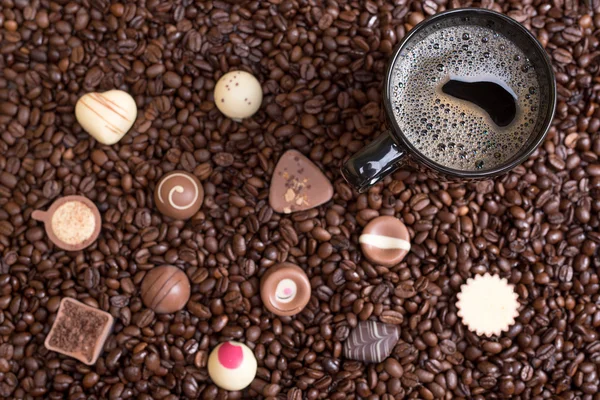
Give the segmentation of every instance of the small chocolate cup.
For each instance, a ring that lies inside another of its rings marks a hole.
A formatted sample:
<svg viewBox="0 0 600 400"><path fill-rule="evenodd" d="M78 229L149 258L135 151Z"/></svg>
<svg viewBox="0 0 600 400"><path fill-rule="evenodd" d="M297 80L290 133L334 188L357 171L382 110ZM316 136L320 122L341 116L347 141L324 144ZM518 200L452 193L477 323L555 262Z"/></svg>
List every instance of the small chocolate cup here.
<svg viewBox="0 0 600 400"><path fill-rule="evenodd" d="M56 200L47 211L36 210L32 212L31 217L34 219L44 223L46 233L51 241L60 248L69 251L76 251L84 249L93 243L98 238L101 228L102 221L100 213L96 205L90 200L83 196L73 195L71 196L66 196ZM80 243L74 244L69 244L58 238L53 229L52 222L52 217L61 205L72 201L80 202L86 205L92 212L94 216L95 226L93 231L90 237Z"/></svg>

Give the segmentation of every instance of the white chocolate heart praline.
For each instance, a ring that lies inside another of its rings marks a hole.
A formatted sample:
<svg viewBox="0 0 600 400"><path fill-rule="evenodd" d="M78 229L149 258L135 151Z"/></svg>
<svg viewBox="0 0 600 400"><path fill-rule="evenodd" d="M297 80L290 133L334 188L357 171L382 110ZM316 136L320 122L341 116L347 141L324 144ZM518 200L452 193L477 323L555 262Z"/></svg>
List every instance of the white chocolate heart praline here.
<svg viewBox="0 0 600 400"><path fill-rule="evenodd" d="M250 73L243 71L233 71L222 76L216 84L214 94L214 100L218 108L223 114L232 119L238 121L251 116L258 111L261 105L263 95L261 86L257 79Z"/></svg>
<svg viewBox="0 0 600 400"><path fill-rule="evenodd" d="M132 96L125 92L120 90L111 90L103 93L87 93L78 100L75 109L75 113L77 120L84 130L92 136L99 142L103 144L110 145L117 143L129 130L135 122L137 115L137 106Z"/></svg>

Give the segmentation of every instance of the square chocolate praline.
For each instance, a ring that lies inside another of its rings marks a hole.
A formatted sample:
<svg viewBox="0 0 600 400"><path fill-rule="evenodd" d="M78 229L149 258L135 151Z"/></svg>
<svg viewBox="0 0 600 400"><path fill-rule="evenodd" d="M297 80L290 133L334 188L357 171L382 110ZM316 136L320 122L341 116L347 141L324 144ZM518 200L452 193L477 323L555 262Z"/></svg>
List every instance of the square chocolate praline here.
<svg viewBox="0 0 600 400"><path fill-rule="evenodd" d="M45 341L45 345L48 349L76 359L88 365L92 365L97 361L112 327L114 319L110 314L101 310L91 307L71 298L65 298L61 300L57 316L51 329Z"/></svg>

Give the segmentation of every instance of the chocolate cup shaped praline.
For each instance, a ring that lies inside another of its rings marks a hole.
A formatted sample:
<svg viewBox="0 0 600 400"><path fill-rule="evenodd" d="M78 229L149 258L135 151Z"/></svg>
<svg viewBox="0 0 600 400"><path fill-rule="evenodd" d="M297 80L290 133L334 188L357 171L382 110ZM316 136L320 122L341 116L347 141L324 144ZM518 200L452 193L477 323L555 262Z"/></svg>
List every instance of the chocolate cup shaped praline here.
<svg viewBox="0 0 600 400"><path fill-rule="evenodd" d="M90 245L98 238L101 228L102 221L100 213L95 204L84 196L73 195L71 196L66 196L56 200L47 211L35 210L31 215L33 219L43 222L45 226L46 233L51 241L59 248L69 251L76 251L84 249ZM61 211L59 215L55 215L57 211ZM83 237L79 238L76 236L81 236L83 233ZM93 227L88 226L93 223Z"/></svg>

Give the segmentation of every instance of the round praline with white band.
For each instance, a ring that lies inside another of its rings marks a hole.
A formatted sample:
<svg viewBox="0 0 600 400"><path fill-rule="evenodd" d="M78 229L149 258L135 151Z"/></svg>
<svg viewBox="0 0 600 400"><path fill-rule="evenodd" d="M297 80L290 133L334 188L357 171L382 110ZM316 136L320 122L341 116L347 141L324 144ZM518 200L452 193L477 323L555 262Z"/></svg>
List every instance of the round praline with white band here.
<svg viewBox="0 0 600 400"><path fill-rule="evenodd" d="M508 331L515 321L519 314L519 308L518 295L515 291L514 286L508 283L507 279L487 273L470 278L460 287L461 291L457 295L457 314L468 329L480 336L498 336L504 331Z"/></svg>
<svg viewBox="0 0 600 400"><path fill-rule="evenodd" d="M184 171L173 171L163 176L158 183L155 190L154 199L156 206L161 213L169 217L176 219L188 219L198 212L201 207L204 196L204 191L201 183L194 175Z"/></svg>
<svg viewBox="0 0 600 400"><path fill-rule="evenodd" d="M404 259L410 250L410 235L408 230L402 221L397 218L390 216L381 216L374 219L367 224L359 238L363 255L370 261L378 265L391 266L398 264Z"/></svg>

